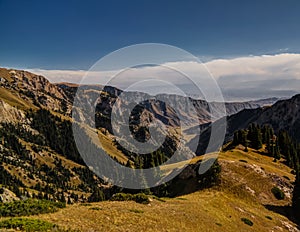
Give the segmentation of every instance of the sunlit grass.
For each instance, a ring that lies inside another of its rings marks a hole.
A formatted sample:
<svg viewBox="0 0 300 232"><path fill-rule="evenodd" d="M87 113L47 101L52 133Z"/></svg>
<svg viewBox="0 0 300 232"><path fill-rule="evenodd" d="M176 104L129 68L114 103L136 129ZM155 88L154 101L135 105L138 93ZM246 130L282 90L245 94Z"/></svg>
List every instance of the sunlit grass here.
<svg viewBox="0 0 300 232"><path fill-rule="evenodd" d="M271 189L274 184L269 176L264 177L244 165L261 165L266 173L274 173L280 176L284 175L293 178L288 167L281 167L281 164L272 162L271 158L256 153L251 150L248 154L236 149L234 150L220 153L219 160L222 167L222 182L220 186L186 195L176 198L163 198L162 200L155 197L151 197L150 203L145 205L136 203L132 201L116 202L108 201L90 204L89 207L78 207L78 204L72 205L55 213L37 216L33 216L33 218L39 218L63 226L80 229L82 231L92 230L97 231L251 231L270 231L280 227L285 231L284 222L292 224L287 218L274 212L268 210L263 206L262 202L275 205L286 205L290 203L290 199L286 199L282 201L277 200L272 194ZM244 217L254 223L251 227L240 220ZM246 185L256 193L253 195L246 189ZM91 208L99 208L102 210L93 210L91 214ZM193 162L196 162L202 159L197 157ZM247 161L247 163L238 161L242 159Z"/></svg>

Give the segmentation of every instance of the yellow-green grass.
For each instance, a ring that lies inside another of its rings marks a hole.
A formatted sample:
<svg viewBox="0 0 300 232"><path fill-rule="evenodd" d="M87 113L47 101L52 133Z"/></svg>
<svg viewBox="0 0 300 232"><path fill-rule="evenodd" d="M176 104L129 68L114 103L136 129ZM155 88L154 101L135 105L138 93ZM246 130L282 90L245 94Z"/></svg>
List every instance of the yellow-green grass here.
<svg viewBox="0 0 300 232"><path fill-rule="evenodd" d="M153 199L148 206L130 201L124 202L113 202L109 201L94 203L87 205L78 204L72 205L55 213L36 216L30 218L37 218L57 224L62 227L78 229L82 231L227 231L288 231L287 227L283 224L295 225L285 217L275 212L269 210L263 205L282 206L286 206L291 203L291 199L278 200L272 195L271 190L272 186L276 185L276 181L272 180L271 175L286 176L290 177L292 183L293 177L290 173L290 168L280 163L274 163L270 157L263 156L251 150L247 153L237 149L231 151L221 152L219 156L219 161L222 167L221 178L221 184L213 188L196 192L176 198L164 198L165 202ZM241 219L243 218L249 219L255 224L252 226L246 225ZM256 164L258 168L263 167L263 174L253 169ZM196 162L201 159L197 157L191 161ZM250 188L254 193L249 192Z"/></svg>
<svg viewBox="0 0 300 232"><path fill-rule="evenodd" d="M282 177L286 176L292 180L294 180L294 175L291 174L292 169L288 167L284 164L284 160L282 159L274 163L274 158L265 155L263 150L259 151L259 152L253 149L248 148L248 153L240 149L234 149L224 152L216 152L208 154L204 156L198 156L193 158L193 159L172 164L164 165L161 166L161 170L167 173L175 168L179 168L185 165L190 164L194 164L200 161L205 160L212 158L218 158L218 160L226 160L237 161L241 162L243 160L249 163L260 166L266 171L275 173Z"/></svg>
<svg viewBox="0 0 300 232"><path fill-rule="evenodd" d="M11 74L8 72L12 71L4 68L0 68L0 77L4 78L8 81L11 82L12 81Z"/></svg>
<svg viewBox="0 0 300 232"><path fill-rule="evenodd" d="M185 200L180 199L168 199L164 202L154 200L148 205L144 205L133 202L108 202L94 203L89 206L85 206L78 204L72 205L55 213L45 215L35 216L31 217L49 221L63 227L78 229L82 231L227 231L271 231L278 227L282 227L284 231L289 231L283 226L283 222L288 222L287 218L273 212L269 211L263 206L253 202L237 198L233 194L221 192L216 190L207 190L183 196ZM254 224L251 228L242 222L240 218L249 218ZM271 217L271 220L265 217Z"/></svg>
<svg viewBox="0 0 300 232"><path fill-rule="evenodd" d="M272 173L274 173L282 177L286 176L292 180L296 179L295 178L291 173L292 169L287 166L284 164L284 160L282 159L276 162L274 162L274 158L265 155L263 150L259 150L259 154L256 150L248 148L248 152L238 149L234 149L224 152L220 152L218 158L220 160L224 160L239 161L244 160L251 164L257 165L261 167L266 171Z"/></svg>
<svg viewBox="0 0 300 232"><path fill-rule="evenodd" d="M109 134L109 132L104 133L100 130L95 131L95 129L93 129L84 125L83 126L86 132L90 137L93 142L101 148L109 155L112 157L114 157L119 161L126 164L128 160L128 158L118 149L117 149L116 145L113 141L113 135Z"/></svg>
<svg viewBox="0 0 300 232"><path fill-rule="evenodd" d="M99 130L98 129L98 134L99 142L101 143L102 147L111 157L115 157L119 161L126 164L126 163L128 160L128 158L118 149L114 143L111 138L111 134L110 136L106 135Z"/></svg>
<svg viewBox="0 0 300 232"><path fill-rule="evenodd" d="M215 159L218 158L219 153L209 153L211 154L207 154L204 156L198 156L193 158L189 160L179 162L170 164L164 164L160 166L160 168L165 174L169 173L176 168L181 168L185 166L186 165L190 164L194 164L196 163L205 160L203 161L213 158Z"/></svg>
<svg viewBox="0 0 300 232"><path fill-rule="evenodd" d="M4 100L6 102L10 105L14 107L16 107L22 110L25 110L31 108L36 108L33 104L24 100L15 94L14 94L10 91L2 87L0 87L0 99Z"/></svg>

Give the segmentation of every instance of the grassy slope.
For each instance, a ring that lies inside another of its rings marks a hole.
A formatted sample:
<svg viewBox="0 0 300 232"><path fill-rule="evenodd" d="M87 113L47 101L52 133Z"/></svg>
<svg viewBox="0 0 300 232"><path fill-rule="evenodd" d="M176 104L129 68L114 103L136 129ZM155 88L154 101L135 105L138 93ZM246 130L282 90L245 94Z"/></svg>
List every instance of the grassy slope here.
<svg viewBox="0 0 300 232"><path fill-rule="evenodd" d="M92 206L82 206L74 205L62 210L57 213L46 215L40 215L38 218L57 223L58 225L76 228L86 231L90 230L99 231L269 231L276 226L282 226L281 221L287 221L284 217L268 211L264 207L257 204L243 201L235 198L233 195L211 190L207 191L198 192L176 199L169 199L165 202L154 201L149 205L143 205L132 202L105 202L92 204ZM242 217L250 218L254 223L254 227L250 227L241 222ZM274 220L269 220L264 216L271 216ZM100 210L93 210L96 206Z"/></svg>
<svg viewBox="0 0 300 232"><path fill-rule="evenodd" d="M36 105L35 107L32 103L26 101L20 97L18 93L12 90L9 90L3 87L0 87L0 99L4 100L7 103L14 107L16 107L19 109L24 110L32 108L32 109L36 109ZM13 81L12 77L11 79L12 74L10 74L10 69L0 68L0 77L6 79L9 83Z"/></svg>
<svg viewBox="0 0 300 232"><path fill-rule="evenodd" d="M16 107L19 109L24 110L32 108L32 109L36 109L36 108L32 103L28 102L27 102L18 96L17 93L12 92L14 91L10 91L2 87L0 87L0 99L4 100L7 103L14 107Z"/></svg>
<svg viewBox="0 0 300 232"><path fill-rule="evenodd" d="M34 216L34 218L44 219L62 226L81 229L83 231L193 231L289 231L286 225L295 225L283 216L267 209L264 205L282 206L291 203L289 198L280 201L276 200L270 191L272 187L277 184L269 177L273 175L281 177L286 176L294 180L289 168L280 163L274 163L271 158L257 154L252 150L247 154L242 151L236 149L220 154L220 162L222 166L222 181L221 185L212 189L197 192L174 199L168 199L164 202L153 200L150 205L143 205L132 202L106 202L94 203L88 206L80 205L72 205L56 213L46 215ZM248 218L255 224L251 227L241 222L241 218ZM263 168L265 172L258 172L255 165ZM249 192L246 187L251 188L255 193ZM238 161L242 159L248 163ZM271 220L265 217L271 217Z"/></svg>
<svg viewBox="0 0 300 232"><path fill-rule="evenodd" d="M126 163L128 160L128 158L119 150L117 148L114 144L111 138L107 135L106 135L99 130L98 131L98 137L103 149L108 153L106 154L108 154L113 157L116 157L118 161L119 161L126 164Z"/></svg>
<svg viewBox="0 0 300 232"><path fill-rule="evenodd" d="M12 81L11 75L10 72L9 74L10 70L5 68L0 68L0 77L4 78L8 81L10 81L8 82Z"/></svg>

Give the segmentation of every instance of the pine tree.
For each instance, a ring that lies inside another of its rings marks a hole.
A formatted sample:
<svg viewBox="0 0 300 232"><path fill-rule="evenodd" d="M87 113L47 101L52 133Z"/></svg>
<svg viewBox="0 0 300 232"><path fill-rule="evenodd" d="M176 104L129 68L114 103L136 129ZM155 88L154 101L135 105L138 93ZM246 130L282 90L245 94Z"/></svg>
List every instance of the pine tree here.
<svg viewBox="0 0 300 232"><path fill-rule="evenodd" d="M61 192L59 200L61 202L66 203L66 200L63 192Z"/></svg>
<svg viewBox="0 0 300 232"><path fill-rule="evenodd" d="M238 132L239 144L241 144L246 147L248 147L247 131L243 130L241 130Z"/></svg>
<svg viewBox="0 0 300 232"><path fill-rule="evenodd" d="M261 130L262 134L262 140L263 144L266 144L267 142L267 135L266 137L267 133L268 127L267 125L264 125Z"/></svg>
<svg viewBox="0 0 300 232"><path fill-rule="evenodd" d="M155 167L156 165L155 159L154 155L155 157L154 153L151 153L150 156L150 163L149 167Z"/></svg>
<svg viewBox="0 0 300 232"><path fill-rule="evenodd" d="M39 191L38 195L38 199L43 199L44 197L43 193L40 191Z"/></svg>
<svg viewBox="0 0 300 232"><path fill-rule="evenodd" d="M262 147L262 136L261 131L259 126L255 124L250 124L248 128L248 133L247 137L250 141L250 143L251 147L258 150L259 149Z"/></svg>
<svg viewBox="0 0 300 232"><path fill-rule="evenodd" d="M295 216L298 219L300 219L300 180L299 169L295 172L297 172L296 177L295 185L294 189L292 203L293 201L293 208Z"/></svg>
<svg viewBox="0 0 300 232"><path fill-rule="evenodd" d="M234 136L232 144L235 146L239 144L240 143L239 132L240 131L235 131L234 134Z"/></svg>
<svg viewBox="0 0 300 232"><path fill-rule="evenodd" d="M89 202L96 202L103 201L105 200L105 196L102 190L97 187L96 187L93 192L91 196L88 199Z"/></svg>
<svg viewBox="0 0 300 232"><path fill-rule="evenodd" d="M274 146L274 152L273 156L275 160L276 161L280 159L281 158L280 154L279 147L277 140L276 139Z"/></svg>

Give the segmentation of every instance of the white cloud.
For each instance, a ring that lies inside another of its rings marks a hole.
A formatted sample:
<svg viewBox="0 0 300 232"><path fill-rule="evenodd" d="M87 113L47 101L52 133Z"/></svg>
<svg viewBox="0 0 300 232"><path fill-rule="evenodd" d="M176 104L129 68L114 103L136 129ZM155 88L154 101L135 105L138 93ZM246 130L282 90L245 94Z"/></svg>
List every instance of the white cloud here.
<svg viewBox="0 0 300 232"><path fill-rule="evenodd" d="M118 78L113 79L109 84L122 88L126 88L128 83L132 84L141 80L141 77L146 78L157 79L172 83L180 87L185 86L185 91L191 91L191 94L195 94L190 86L190 82L182 74L173 70L178 70L185 73L195 81L197 81L205 88L210 88L213 82L207 83L209 71L219 84L222 90L228 99L233 98L255 98L268 97L276 95L280 95L278 91L292 90L290 94L300 91L300 54L282 53L283 54L242 57L231 59L219 59L208 61L204 65L194 62L176 62L166 63L161 66L135 68L126 70L118 74ZM50 70L34 69L29 71L43 75L52 82L68 82L79 83L88 71L78 70ZM84 80L84 83L89 83L104 84L113 76L120 71L115 69L114 71L92 72L88 72L88 78ZM153 89L154 82L151 88ZM286 95L290 95L285 92Z"/></svg>
<svg viewBox="0 0 300 232"><path fill-rule="evenodd" d="M296 54L284 53L285 54L269 55L256 56L246 57L242 57L228 60L224 59L220 59L211 61L206 63L209 70L218 78L222 76L233 75L244 75L248 76L251 75L268 76L272 75L273 77L284 75L289 75L299 78L300 70L300 54Z"/></svg>

